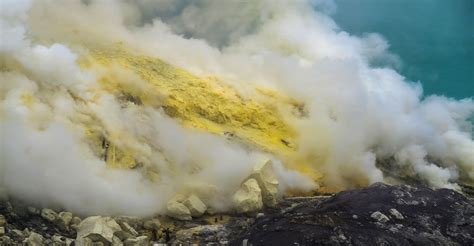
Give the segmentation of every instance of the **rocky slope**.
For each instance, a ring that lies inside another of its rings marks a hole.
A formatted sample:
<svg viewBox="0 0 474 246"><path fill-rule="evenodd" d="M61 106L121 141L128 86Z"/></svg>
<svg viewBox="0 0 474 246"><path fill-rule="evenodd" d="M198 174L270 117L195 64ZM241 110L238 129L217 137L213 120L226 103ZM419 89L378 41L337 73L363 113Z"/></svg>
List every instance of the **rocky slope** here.
<svg viewBox="0 0 474 246"><path fill-rule="evenodd" d="M230 245L312 245L316 244L347 245L472 245L474 241L474 202L462 194L446 189L433 190L423 186L392 186L379 183L366 188L344 191L332 196L289 198L283 199L273 208L267 207L262 213L252 214L242 214L212 215L208 213L189 221L176 220L169 217L139 218L123 216L111 217L94 216L81 218L68 212L57 212L50 209L39 209L31 207L14 200L0 202L0 245L141 245L191 243Z"/></svg>
<svg viewBox="0 0 474 246"><path fill-rule="evenodd" d="M241 241L245 240L254 245L268 244L295 245L333 244L352 245L472 245L474 241L474 211L473 202L459 193L446 189L433 190L427 187L393 186L378 183L363 189L343 191L334 196L323 201L316 199L309 200L260 219L241 236L232 243L239 246Z"/></svg>

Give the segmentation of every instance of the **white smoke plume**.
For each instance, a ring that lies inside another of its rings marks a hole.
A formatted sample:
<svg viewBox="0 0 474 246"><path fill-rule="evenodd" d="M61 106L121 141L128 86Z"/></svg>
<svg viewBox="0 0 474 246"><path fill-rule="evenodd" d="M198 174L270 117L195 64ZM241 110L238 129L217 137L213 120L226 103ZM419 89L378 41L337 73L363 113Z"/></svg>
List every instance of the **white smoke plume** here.
<svg viewBox="0 0 474 246"><path fill-rule="evenodd" d="M353 36L340 29L327 13L336 7L331 1L217 1L83 0L60 1L46 0L2 0L0 7L0 54L1 58L0 83L0 122L1 138L0 189L11 195L45 206L57 206L82 214L133 214L142 216L163 212L165 202L182 189L207 190L206 202L216 210L230 209L229 197L251 171L256 159L265 154L229 141L222 137L184 127L155 108L123 107L111 94L95 98L92 89L97 83L97 74L80 67L76 60L90 47L106 47L120 42L145 54L157 57L199 75L217 75L245 94L243 82L269 87L304 102L308 117L288 119L299 132L298 147L299 155L311 160L314 167L324 173L324 186L342 189L387 180L377 165L377 160L389 160L394 167L435 187L457 188L457 181L474 182L474 144L470 118L474 111L473 99L455 100L439 96L429 96L424 99L421 85L407 81L391 67L399 62L396 56L387 52L388 44L380 35L372 34L362 37ZM146 159L157 164L163 171L158 182L150 182L135 170L108 169L104 161L96 157L84 142L85 131L75 125L77 120L86 120L91 111L107 129L124 129L130 136L128 144ZM282 189L313 189L316 185L304 175L287 169L280 161L274 158ZM376 59L392 66L374 67L370 65ZM145 82L132 78L136 86L146 86ZM175 166L168 168L165 159L170 159ZM155 147L161 149L164 154L154 152Z"/></svg>

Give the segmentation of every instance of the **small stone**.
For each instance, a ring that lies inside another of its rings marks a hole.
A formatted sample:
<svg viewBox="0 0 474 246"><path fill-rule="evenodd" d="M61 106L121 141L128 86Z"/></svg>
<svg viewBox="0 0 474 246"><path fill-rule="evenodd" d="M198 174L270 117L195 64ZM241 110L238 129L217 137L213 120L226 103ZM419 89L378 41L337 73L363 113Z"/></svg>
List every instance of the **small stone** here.
<svg viewBox="0 0 474 246"><path fill-rule="evenodd" d="M126 222L122 221L123 222L119 222L119 224L122 229L122 231L117 232L117 236L123 241L124 240L138 236L138 232Z"/></svg>
<svg viewBox="0 0 474 246"><path fill-rule="evenodd" d="M222 225L203 225L195 227L189 229L185 229L177 231L175 235L177 240L180 242L198 241L200 239L204 239L207 241L211 241L226 240L229 233L226 229L226 227Z"/></svg>
<svg viewBox="0 0 474 246"><path fill-rule="evenodd" d="M129 224L131 226L135 228L137 228L141 227L143 222L141 218L133 216L120 216L115 218L115 220L120 224L121 222L125 222Z"/></svg>
<svg viewBox="0 0 474 246"><path fill-rule="evenodd" d="M53 222L58 218L58 214L54 211L50 209L45 209L47 208L43 209L42 209L41 213L41 217L48 221Z"/></svg>
<svg viewBox="0 0 474 246"><path fill-rule="evenodd" d="M44 240L43 236L37 233L33 232L31 232L29 236L29 237L24 240L24 243L29 246L41 246L45 245L43 241Z"/></svg>
<svg viewBox="0 0 474 246"><path fill-rule="evenodd" d="M193 217L198 217L202 215L206 211L207 207L198 197L194 195L190 195L184 202L184 205L190 210L192 218Z"/></svg>
<svg viewBox="0 0 474 246"><path fill-rule="evenodd" d="M147 236L140 236L135 238L130 238L126 240L125 239L124 245L127 246L145 246L149 245L149 240Z"/></svg>
<svg viewBox="0 0 474 246"><path fill-rule="evenodd" d="M378 211L375 212L371 214L371 218L372 218L378 221L379 222L384 223L389 221L390 219L384 214Z"/></svg>
<svg viewBox="0 0 474 246"><path fill-rule="evenodd" d="M85 238L91 239L94 242L102 242L107 245L111 244L115 241L120 241L121 240L114 236L114 234L122 230L119 224L113 219L109 217L92 216L85 219L79 224L77 232L77 236L76 240L78 245L85 245Z"/></svg>
<svg viewBox="0 0 474 246"><path fill-rule="evenodd" d="M73 214L69 212L60 212L57 219L55 221L58 226L61 230L65 231L69 230L69 226L73 218Z"/></svg>
<svg viewBox="0 0 474 246"><path fill-rule="evenodd" d="M155 218L153 219L151 219L144 222L143 227L148 230L158 230L160 228L161 224L159 220Z"/></svg>
<svg viewBox="0 0 474 246"><path fill-rule="evenodd" d="M5 235L5 227L0 227L0 237Z"/></svg>
<svg viewBox="0 0 474 246"><path fill-rule="evenodd" d="M257 219L260 218L264 217L264 213L257 213L256 217Z"/></svg>
<svg viewBox="0 0 474 246"><path fill-rule="evenodd" d="M70 227L75 230L77 230L77 228L81 222L82 220L78 217L74 216L71 221L70 223Z"/></svg>
<svg viewBox="0 0 474 246"><path fill-rule="evenodd" d="M60 246L59 245L63 246L64 245L68 245L67 242L67 238L59 235L53 235L51 238L52 241L54 245Z"/></svg>
<svg viewBox="0 0 474 246"><path fill-rule="evenodd" d="M393 208L392 207L389 211L391 215L400 220L403 220L404 218L404 216L397 210Z"/></svg>
<svg viewBox="0 0 474 246"><path fill-rule="evenodd" d="M13 243L10 237L6 236L1 236L0 239L0 245L13 245Z"/></svg>
<svg viewBox="0 0 474 246"><path fill-rule="evenodd" d="M2 215L0 215L0 226L5 226L7 222L6 221L5 217Z"/></svg>
<svg viewBox="0 0 474 246"><path fill-rule="evenodd" d="M19 239L23 239L24 237L23 232L19 230L15 229L14 229L12 230L11 231L11 232L14 237L14 238Z"/></svg>
<svg viewBox="0 0 474 246"><path fill-rule="evenodd" d="M28 205L27 210L31 215L40 215L41 212L38 208L29 206Z"/></svg>
<svg viewBox="0 0 474 246"><path fill-rule="evenodd" d="M167 203L167 215L173 218L180 220L191 220L192 218L191 213L187 207L183 204L179 202L175 201L172 200Z"/></svg>
<svg viewBox="0 0 474 246"><path fill-rule="evenodd" d="M358 219L358 216L356 215L352 215L353 220L354 219Z"/></svg>

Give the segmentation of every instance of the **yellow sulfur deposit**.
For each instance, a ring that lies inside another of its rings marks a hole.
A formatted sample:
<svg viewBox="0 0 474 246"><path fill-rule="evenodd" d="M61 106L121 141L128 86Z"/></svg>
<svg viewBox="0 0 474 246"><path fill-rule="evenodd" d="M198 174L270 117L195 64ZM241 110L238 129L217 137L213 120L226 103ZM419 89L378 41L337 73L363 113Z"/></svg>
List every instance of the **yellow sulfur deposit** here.
<svg viewBox="0 0 474 246"><path fill-rule="evenodd" d="M121 49L92 50L89 56L80 61L83 66L100 70L101 77L100 81L103 88L111 93L137 104L156 107L162 107L169 116L182 120L183 124L214 133L226 135L255 146L266 151L285 156L294 150L295 131L283 119L275 106L242 97L231 87L214 78L200 78L184 70L168 64L157 58L140 55L134 55ZM130 151L120 150L108 142L107 153L107 161L110 165L120 167L135 167ZM149 83L150 87L144 88L138 88L119 81L124 78L116 77L117 66L130 71L137 75L143 80ZM263 95L269 95L267 90Z"/></svg>

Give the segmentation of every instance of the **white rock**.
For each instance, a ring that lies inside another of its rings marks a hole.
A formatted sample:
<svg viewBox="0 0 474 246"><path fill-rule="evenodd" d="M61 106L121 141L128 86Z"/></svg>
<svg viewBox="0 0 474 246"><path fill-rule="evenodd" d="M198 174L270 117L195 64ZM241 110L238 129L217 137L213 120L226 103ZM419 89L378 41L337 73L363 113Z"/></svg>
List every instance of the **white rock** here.
<svg viewBox="0 0 474 246"><path fill-rule="evenodd" d="M0 215L0 226L5 226L6 224L6 220L4 216L2 215Z"/></svg>
<svg viewBox="0 0 474 246"><path fill-rule="evenodd" d="M69 226L73 218L73 214L69 212L60 212L57 219L55 220L56 224L60 227L60 229L64 230L68 230L69 228Z"/></svg>
<svg viewBox="0 0 474 246"><path fill-rule="evenodd" d="M207 207L198 197L194 195L190 195L184 202L184 205L188 208L191 213L191 216L194 217L198 217L202 215L206 211Z"/></svg>
<svg viewBox="0 0 474 246"><path fill-rule="evenodd" d="M134 238L132 240L132 238L125 240L124 245L127 246L148 246L149 244L149 238L146 236L141 236Z"/></svg>
<svg viewBox="0 0 474 246"><path fill-rule="evenodd" d="M74 239L67 238L63 236L59 235L53 235L51 238L53 245L58 246L63 245L68 246L72 244L73 240Z"/></svg>
<svg viewBox="0 0 474 246"><path fill-rule="evenodd" d="M70 228L75 229L73 230L77 230L78 227L82 220L78 217L74 216L71 221L70 224Z"/></svg>
<svg viewBox="0 0 474 246"><path fill-rule="evenodd" d="M378 221L379 222L384 223L390 220L386 215L378 211L375 212L371 214L371 218L372 218Z"/></svg>
<svg viewBox="0 0 474 246"><path fill-rule="evenodd" d="M180 220L191 220L192 218L190 210L183 204L180 202L173 200L172 200L168 202L166 207L167 209L167 215L173 218Z"/></svg>
<svg viewBox="0 0 474 246"><path fill-rule="evenodd" d="M50 209L44 208L46 209L42 209L41 213L41 217L51 222L53 222L58 218L58 214L54 211Z"/></svg>
<svg viewBox="0 0 474 246"><path fill-rule="evenodd" d="M122 229L122 231L116 232L116 236L118 236L121 240L125 240L131 238L137 237L138 236L138 232L126 222L122 221L118 222L118 223Z"/></svg>
<svg viewBox="0 0 474 246"><path fill-rule="evenodd" d="M41 246L45 245L43 241L44 240L43 236L37 233L33 232L31 232L29 236L29 237L24 240L24 244L28 245L29 246Z"/></svg>
<svg viewBox="0 0 474 246"><path fill-rule="evenodd" d="M277 199L278 187L279 183L277 179L276 175L273 169L272 162L269 158L261 158L254 167L252 174L249 177L249 179L252 178L256 180L261 190L262 194L263 203L268 206L275 206L277 203Z"/></svg>
<svg viewBox="0 0 474 246"><path fill-rule="evenodd" d="M262 209L263 205L261 191L257 181L252 178L246 181L242 184L240 188L233 196L233 201L238 211L243 213L248 212L253 212Z"/></svg>
<svg viewBox="0 0 474 246"><path fill-rule="evenodd" d="M112 243L116 243L117 241L116 237L114 237L114 234L121 231L120 225L113 219L109 217L94 216L84 219L79 225L77 231L77 238L76 238L78 245L83 245L85 237L95 242L101 242L107 245Z"/></svg>
<svg viewBox="0 0 474 246"><path fill-rule="evenodd" d="M155 218L148 220L143 223L143 227L148 230L158 230L160 228L161 224L159 220Z"/></svg>
<svg viewBox="0 0 474 246"><path fill-rule="evenodd" d="M391 215L400 220L403 220L404 218L404 216L397 210L393 208L392 207L389 211Z"/></svg>

